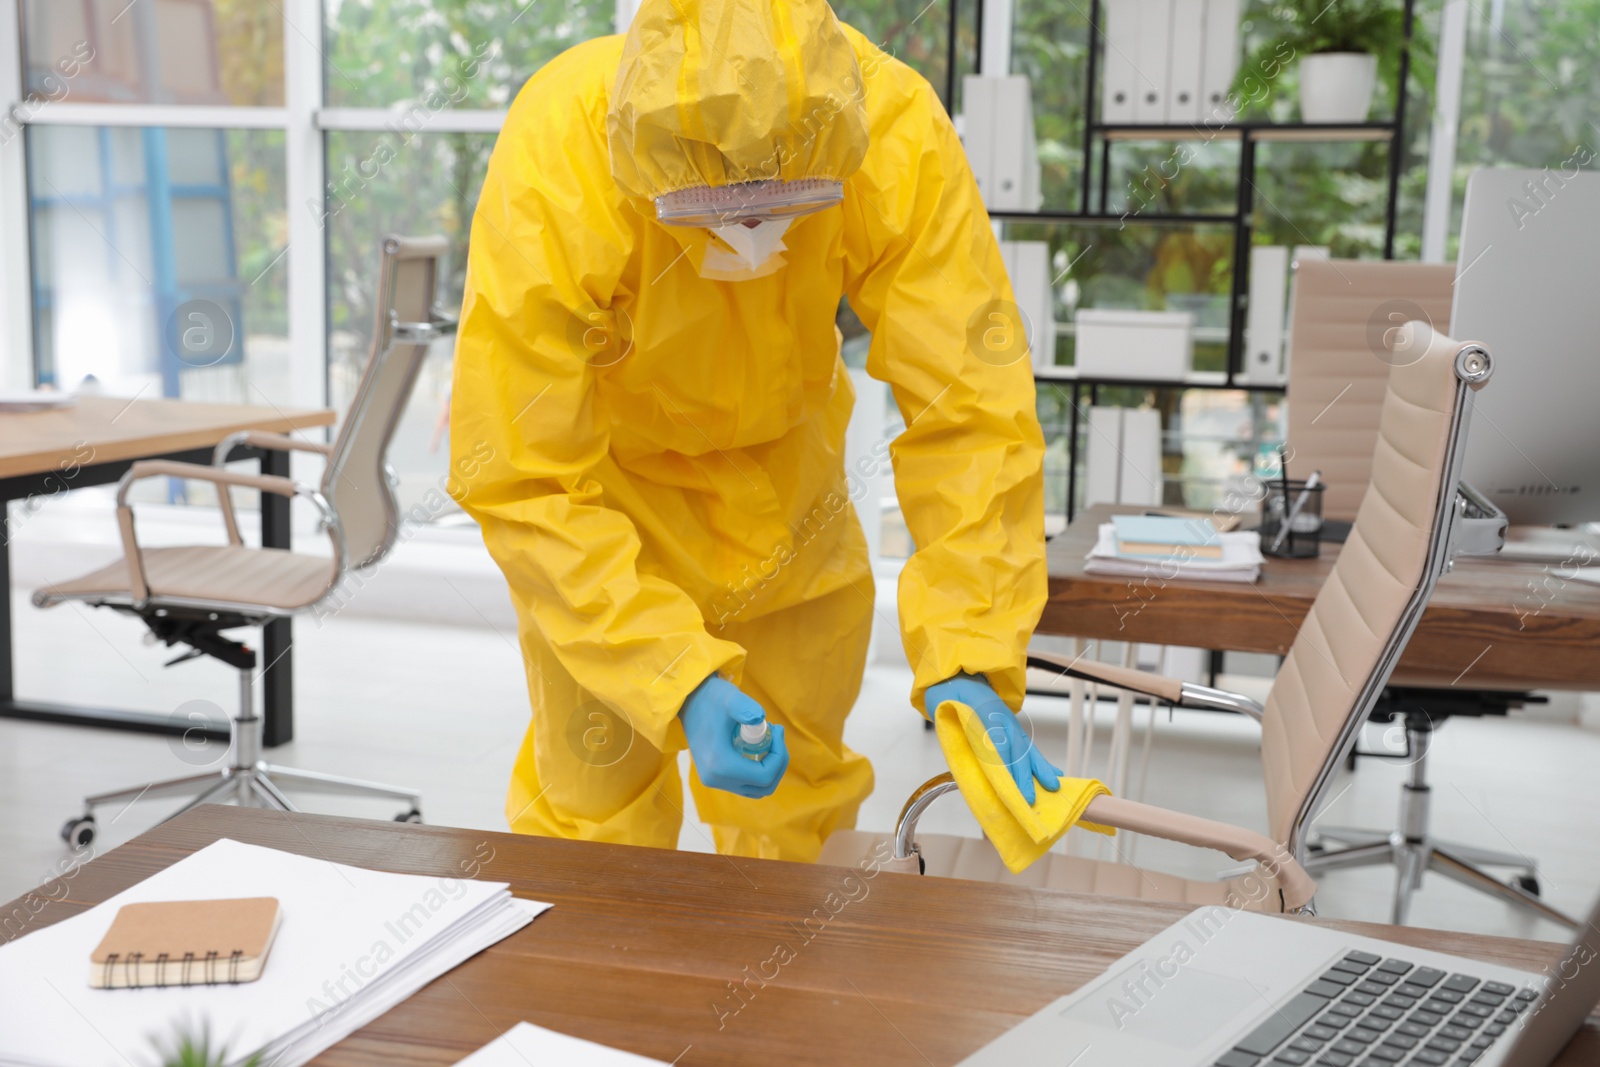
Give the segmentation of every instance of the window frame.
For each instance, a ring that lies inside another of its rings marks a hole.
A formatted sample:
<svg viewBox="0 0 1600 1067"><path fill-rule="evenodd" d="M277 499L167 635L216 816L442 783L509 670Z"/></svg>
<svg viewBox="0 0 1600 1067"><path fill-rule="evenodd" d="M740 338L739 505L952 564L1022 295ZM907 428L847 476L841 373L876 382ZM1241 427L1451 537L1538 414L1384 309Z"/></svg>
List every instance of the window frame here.
<svg viewBox="0 0 1600 1067"><path fill-rule="evenodd" d="M329 237L325 227L328 132L386 132L400 108L325 107L326 24L323 0L283 0L284 102L282 107L54 102L27 108L21 0L0 0L0 196L0 284L4 289L0 335L7 354L0 361L0 386L23 389L34 387L32 269L25 144L26 126L69 126L278 130L284 133L288 227L284 256L288 272L289 404L321 408L329 403L328 273ZM450 108L429 117L430 133L499 133L506 115L506 109ZM637 7L637 0L616 0L614 27L626 28Z"/></svg>

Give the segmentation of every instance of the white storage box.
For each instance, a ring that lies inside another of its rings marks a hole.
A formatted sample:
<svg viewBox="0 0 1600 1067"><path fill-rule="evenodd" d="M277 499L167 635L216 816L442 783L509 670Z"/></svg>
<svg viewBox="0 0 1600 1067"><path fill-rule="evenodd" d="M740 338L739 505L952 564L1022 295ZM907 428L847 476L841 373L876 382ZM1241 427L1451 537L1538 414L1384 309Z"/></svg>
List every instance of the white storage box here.
<svg viewBox="0 0 1600 1067"><path fill-rule="evenodd" d="M1076 314L1076 368L1080 376L1093 377L1176 380L1184 378L1191 370L1193 346L1193 315L1188 312L1103 309L1081 309Z"/></svg>

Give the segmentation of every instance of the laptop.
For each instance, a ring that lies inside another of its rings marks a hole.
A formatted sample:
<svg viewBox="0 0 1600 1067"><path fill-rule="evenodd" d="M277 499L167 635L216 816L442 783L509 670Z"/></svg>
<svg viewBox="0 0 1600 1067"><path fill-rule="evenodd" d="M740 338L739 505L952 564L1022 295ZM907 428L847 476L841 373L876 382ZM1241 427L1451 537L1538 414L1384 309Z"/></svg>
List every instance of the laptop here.
<svg viewBox="0 0 1600 1067"><path fill-rule="evenodd" d="M1218 905L1200 908L1119 960L1098 979L1054 1003L961 1062L972 1067L1033 1063L1083 1067L1550 1067L1600 999L1600 905L1599 901L1560 962L1537 974Z"/></svg>

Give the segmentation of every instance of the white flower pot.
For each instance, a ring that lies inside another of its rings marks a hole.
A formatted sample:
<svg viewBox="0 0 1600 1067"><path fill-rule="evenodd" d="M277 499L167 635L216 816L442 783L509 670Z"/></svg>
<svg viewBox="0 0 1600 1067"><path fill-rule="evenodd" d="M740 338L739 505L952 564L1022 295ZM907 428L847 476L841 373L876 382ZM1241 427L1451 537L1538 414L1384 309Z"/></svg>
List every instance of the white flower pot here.
<svg viewBox="0 0 1600 1067"><path fill-rule="evenodd" d="M1299 63L1299 90L1302 120L1309 123L1357 123L1366 121L1374 94L1377 60L1374 55L1362 53L1319 53L1304 56Z"/></svg>

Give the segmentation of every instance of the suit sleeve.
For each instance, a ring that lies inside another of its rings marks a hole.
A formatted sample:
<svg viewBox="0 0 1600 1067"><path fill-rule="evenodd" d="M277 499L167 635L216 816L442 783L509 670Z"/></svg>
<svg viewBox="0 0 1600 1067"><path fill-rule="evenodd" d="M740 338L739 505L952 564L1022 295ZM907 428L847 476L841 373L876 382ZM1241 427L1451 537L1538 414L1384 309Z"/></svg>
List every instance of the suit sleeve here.
<svg viewBox="0 0 1600 1067"><path fill-rule="evenodd" d="M486 546L506 577L524 631L534 629L578 685L626 717L651 744L666 751L684 746L677 715L687 695L711 673L741 666L744 649L709 635L698 607L682 589L637 567L641 536L628 516L609 506L597 471L609 464L609 427L595 386L599 375L625 352L629 330L618 280L633 241L615 203L604 146L581 117L517 106L493 154L472 226L466 291L457 346L451 420L452 494L481 526Z"/></svg>
<svg viewBox="0 0 1600 1067"><path fill-rule="evenodd" d="M907 426L890 448L899 499L915 548L901 576L898 597L902 637L915 674L912 701L920 712L926 688L961 672L982 673L1014 710L1024 696L1025 650L1046 599L1042 467L1044 449L1031 366L1008 279L963 150L933 91L922 83L892 115L874 121L872 163L850 180L847 194L846 291L852 307L872 333L867 371L890 386Z"/></svg>

